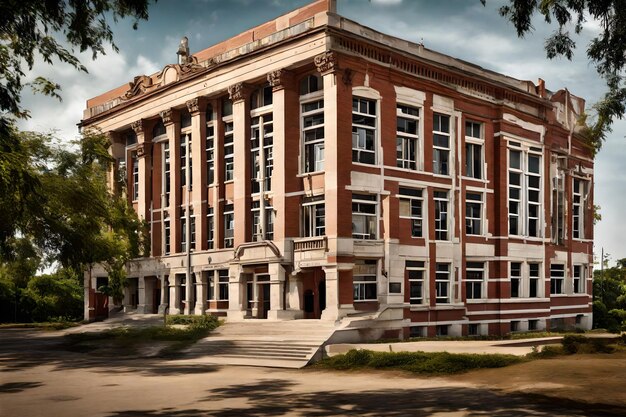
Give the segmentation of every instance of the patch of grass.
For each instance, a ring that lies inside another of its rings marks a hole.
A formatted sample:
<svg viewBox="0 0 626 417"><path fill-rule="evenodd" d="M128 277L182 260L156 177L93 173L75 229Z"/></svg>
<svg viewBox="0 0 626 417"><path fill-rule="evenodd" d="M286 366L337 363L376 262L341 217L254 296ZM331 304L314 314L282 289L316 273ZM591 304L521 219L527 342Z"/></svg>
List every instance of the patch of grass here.
<svg viewBox="0 0 626 417"><path fill-rule="evenodd" d="M402 340L398 339L381 339L370 343L396 343L411 342L434 341L486 341L509 340L521 340L538 338L559 337L567 335L578 335L582 331L529 331L527 332L517 332L501 336L497 335L456 336L421 337L416 337Z"/></svg>
<svg viewBox="0 0 626 417"><path fill-rule="evenodd" d="M65 329L78 326L86 322L64 321L56 321L52 322L48 322L26 323L4 323L0 324L0 329L24 329L29 328L50 331L62 330Z"/></svg>
<svg viewBox="0 0 626 417"><path fill-rule="evenodd" d="M345 354L325 359L317 363L316 367L341 370L354 369L386 369L403 370L419 374L433 375L456 374L466 372L474 369L491 368L498 368L524 362L525 358L513 355L495 354L453 354L445 352L400 352L396 353L384 352L376 352L365 350L356 350L352 349Z"/></svg>
<svg viewBox="0 0 626 417"><path fill-rule="evenodd" d="M220 325L219 320L214 316L197 316L198 318L192 321L184 328L165 326L137 327L120 327L100 332L88 332L65 335L64 347L72 351L89 352L106 350L107 354L118 355L135 355L142 346L150 346L162 342L169 342L158 354L167 355L173 354L203 338Z"/></svg>

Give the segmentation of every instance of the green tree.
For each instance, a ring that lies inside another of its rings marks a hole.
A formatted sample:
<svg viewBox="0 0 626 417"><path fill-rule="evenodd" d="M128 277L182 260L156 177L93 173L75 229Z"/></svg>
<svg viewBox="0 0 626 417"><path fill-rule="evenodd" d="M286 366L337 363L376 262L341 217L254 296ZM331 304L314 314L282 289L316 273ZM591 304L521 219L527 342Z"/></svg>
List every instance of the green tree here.
<svg viewBox="0 0 626 417"><path fill-rule="evenodd" d="M611 268L605 267L604 270L595 270L593 287L594 297L593 309L594 319L594 327L599 328L604 328L614 331L618 331L621 326L626 326L626 293L626 259L617 260L617 265Z"/></svg>
<svg viewBox="0 0 626 417"><path fill-rule="evenodd" d="M601 25L601 33L592 39L587 47L587 56L594 64L598 73L606 82L608 90L602 99L593 106L594 120L581 120L586 123L585 136L596 151L600 149L614 121L623 117L626 112L626 78L625 74L626 56L626 0L509 0L509 4L499 7L500 14L513 24L519 37L523 37L534 29L532 24L535 14L540 14L546 23L556 22L558 28L546 39L545 46L546 54L549 59L561 56L571 59L577 46L573 36L581 33L585 20L592 19ZM487 0L481 0L484 6Z"/></svg>

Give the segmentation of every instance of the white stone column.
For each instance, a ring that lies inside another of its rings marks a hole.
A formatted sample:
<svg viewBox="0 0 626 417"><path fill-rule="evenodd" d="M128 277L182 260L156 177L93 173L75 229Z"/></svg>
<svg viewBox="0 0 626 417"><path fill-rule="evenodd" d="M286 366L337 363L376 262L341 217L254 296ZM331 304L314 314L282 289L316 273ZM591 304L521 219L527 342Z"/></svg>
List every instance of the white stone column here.
<svg viewBox="0 0 626 417"><path fill-rule="evenodd" d="M301 318L304 316L303 307L303 284L301 279L299 275L291 275L289 278L288 290L287 303L287 307L289 311L290 311L294 318Z"/></svg>
<svg viewBox="0 0 626 417"><path fill-rule="evenodd" d="M323 268L325 275L326 297L326 308L322 311L321 318L322 320L335 321L339 318L339 273L337 266L328 266Z"/></svg>
<svg viewBox="0 0 626 417"><path fill-rule="evenodd" d="M295 318L293 313L285 309L283 296L285 280L285 269L278 263L269 264L270 284L270 309L268 312L268 319L291 319Z"/></svg>
<svg viewBox="0 0 626 417"><path fill-rule="evenodd" d="M151 141L151 131L146 127L147 122L142 119L132 122L131 126L135 132L137 137L137 151L136 149L138 168L138 188L137 211L140 218L150 220L150 204L152 184L151 171L152 160L151 153L152 144Z"/></svg>
<svg viewBox="0 0 626 417"><path fill-rule="evenodd" d="M195 303L194 314L199 315L205 314L207 307L206 305L207 301L207 285L206 274L202 272L196 272L196 292L195 290L196 298Z"/></svg>
<svg viewBox="0 0 626 417"><path fill-rule="evenodd" d="M175 274L171 274L169 280L170 297L169 310L169 314L181 314L181 309L179 303L179 297L180 287L177 282L177 278Z"/></svg>
<svg viewBox="0 0 626 417"><path fill-rule="evenodd" d="M159 276L161 283L161 292L160 303L158 311L159 314L164 314L168 306L169 291L169 287L167 277L164 273Z"/></svg>
<svg viewBox="0 0 626 417"><path fill-rule="evenodd" d="M145 276L140 276L138 279L138 289L137 287L138 295L138 300L137 313L147 313L147 306L146 287L146 280Z"/></svg>
<svg viewBox="0 0 626 417"><path fill-rule="evenodd" d="M90 295L91 293L92 283L91 283L89 271L85 271L83 276L84 296L84 321L91 321L90 311L95 311L95 306L90 305L91 299Z"/></svg>
<svg viewBox="0 0 626 417"><path fill-rule="evenodd" d="M242 291L242 285L241 268L239 265L231 265L229 269L229 308L227 314L227 319L230 321L239 321L243 320L246 312L246 308L245 291Z"/></svg>
<svg viewBox="0 0 626 417"><path fill-rule="evenodd" d="M194 276L192 271L186 280L185 293L184 314L188 315L193 314L194 308L195 307L194 300L194 289L195 285L193 281Z"/></svg>

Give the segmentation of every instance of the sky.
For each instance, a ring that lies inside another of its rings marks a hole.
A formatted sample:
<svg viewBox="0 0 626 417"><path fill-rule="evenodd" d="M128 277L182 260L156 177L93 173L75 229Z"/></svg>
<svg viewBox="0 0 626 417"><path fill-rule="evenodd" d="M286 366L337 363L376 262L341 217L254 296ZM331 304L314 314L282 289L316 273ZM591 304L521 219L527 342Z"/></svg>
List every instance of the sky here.
<svg viewBox="0 0 626 417"><path fill-rule="evenodd" d="M119 53L110 51L93 62L90 52L78 54L89 74L79 73L70 66L56 63L49 66L39 60L27 77L46 76L61 85L63 102L25 92L21 103L31 111L32 118L19 124L22 129L46 132L53 130L64 140L76 139L78 133L77 124L81 120L86 100L130 81L137 75L154 73L177 60L176 52L181 38L187 35L192 53L205 48L308 3L308 0L159 0L151 7L149 20L140 22L138 30L133 30L131 21L127 20L111 23ZM546 37L555 29L538 18L533 23L535 30L523 39L518 38L512 25L498 15L498 8L507 2L500 0L488 0L485 7L477 0L338 0L338 14L384 33L415 42L422 42L428 48L516 78L536 82L538 78L544 79L549 90L555 91L564 88L586 99L588 106L601 99L606 87L585 55L588 41L599 33L599 25L593 21L586 22L581 34L575 38L577 49L572 61L564 59L547 60L543 46ZM626 204L626 120L616 122L595 162L595 203L601 206L602 219L595 227L595 253L598 260L603 247L613 261L626 257L626 220L624 215Z"/></svg>

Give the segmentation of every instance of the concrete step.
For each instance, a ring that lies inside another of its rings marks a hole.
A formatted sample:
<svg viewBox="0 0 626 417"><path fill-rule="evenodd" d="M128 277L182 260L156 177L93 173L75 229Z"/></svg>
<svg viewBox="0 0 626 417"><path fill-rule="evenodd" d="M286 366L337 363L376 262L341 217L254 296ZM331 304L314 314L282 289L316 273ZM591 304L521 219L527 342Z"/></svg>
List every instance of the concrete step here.
<svg viewBox="0 0 626 417"><path fill-rule="evenodd" d="M237 322L228 322L217 329L210 335L189 348L184 352L189 360L200 360L204 363L221 364L299 368L305 366L313 357L334 332L334 323L305 320L295 320L282 322L255 321Z"/></svg>

